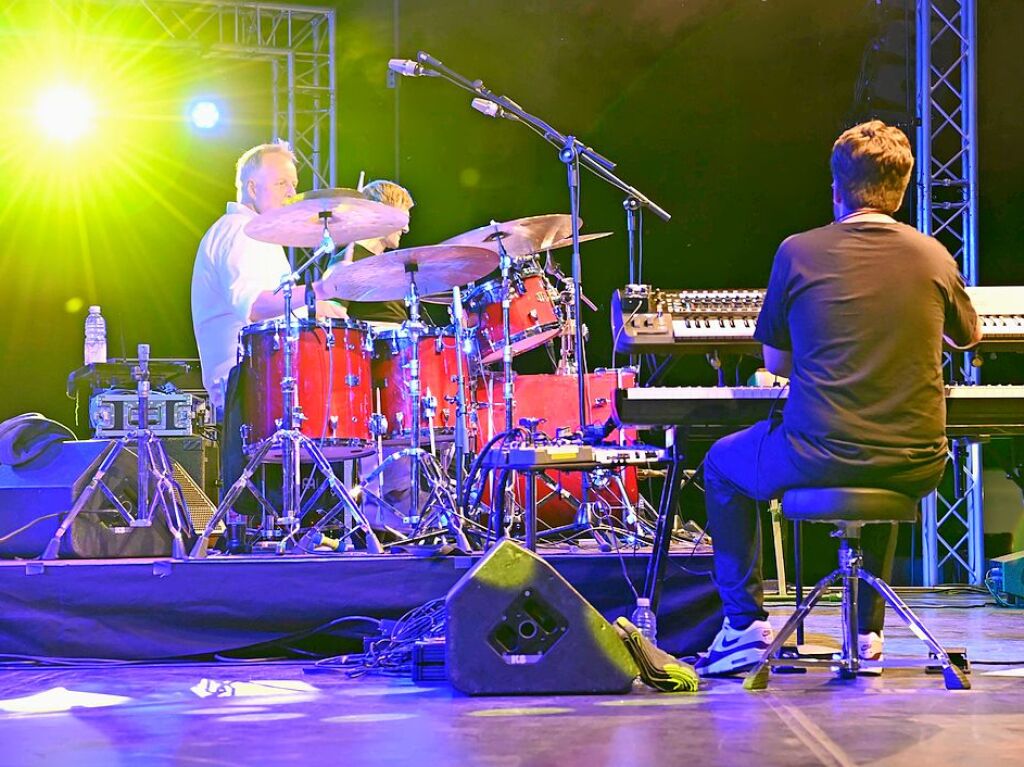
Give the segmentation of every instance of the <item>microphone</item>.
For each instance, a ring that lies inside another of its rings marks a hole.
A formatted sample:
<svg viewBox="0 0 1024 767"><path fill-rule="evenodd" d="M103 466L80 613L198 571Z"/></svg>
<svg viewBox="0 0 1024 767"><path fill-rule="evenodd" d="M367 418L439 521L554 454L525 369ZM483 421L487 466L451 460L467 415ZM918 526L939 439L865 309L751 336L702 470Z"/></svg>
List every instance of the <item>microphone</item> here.
<svg viewBox="0 0 1024 767"><path fill-rule="evenodd" d="M388 63L388 69L392 72L405 76L413 77L416 76L438 76L439 73L415 61L399 59L390 59Z"/></svg>
<svg viewBox="0 0 1024 767"><path fill-rule="evenodd" d="M471 103L472 108L481 113L489 117L496 118L501 118L513 120L520 120L516 115L506 110L495 102L482 98L474 98Z"/></svg>

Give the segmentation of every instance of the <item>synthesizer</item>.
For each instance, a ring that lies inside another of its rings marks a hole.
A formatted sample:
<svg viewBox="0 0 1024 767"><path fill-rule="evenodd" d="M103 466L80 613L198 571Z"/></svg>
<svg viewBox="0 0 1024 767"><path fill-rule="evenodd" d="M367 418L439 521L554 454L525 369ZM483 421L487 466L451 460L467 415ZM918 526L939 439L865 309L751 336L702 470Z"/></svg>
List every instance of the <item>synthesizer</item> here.
<svg viewBox="0 0 1024 767"><path fill-rule="evenodd" d="M619 424L638 426L685 426L693 436L716 436L740 429L782 412L788 395L788 387L648 387L616 390L614 399L615 417ZM1024 385L960 385L945 387L947 414L947 432L952 436L991 436L1024 435Z"/></svg>
<svg viewBox="0 0 1024 767"><path fill-rule="evenodd" d="M753 289L719 290L668 290L645 285L628 285L613 294L611 314L612 320L613 348L617 353L636 354L676 354L718 352L736 354L761 353L760 344L753 340L753 334L766 291ZM1024 286L967 287L968 293L980 317L983 335L978 351L1024 351Z"/></svg>

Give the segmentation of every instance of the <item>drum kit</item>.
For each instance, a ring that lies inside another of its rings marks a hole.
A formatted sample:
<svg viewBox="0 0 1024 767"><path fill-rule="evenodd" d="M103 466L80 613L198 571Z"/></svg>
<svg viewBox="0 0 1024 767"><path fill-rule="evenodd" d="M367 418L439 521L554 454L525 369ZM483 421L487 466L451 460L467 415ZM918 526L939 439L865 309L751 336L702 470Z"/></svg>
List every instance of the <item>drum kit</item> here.
<svg viewBox="0 0 1024 767"><path fill-rule="evenodd" d="M335 266L328 277L339 299L355 302L405 300L409 319L387 329L353 319L296 318L291 311L292 288L307 267L346 243L386 236L408 224L407 212L369 200L353 189L327 189L295 196L283 207L257 215L244 229L252 239L316 251L281 282L285 315L243 328L240 339L243 446L249 462L238 481L229 489L191 552L204 557L211 536L223 521L239 525L233 506L242 492L251 492L262 506L262 524L247 532L265 549L279 553L353 547L360 534L367 552L383 552L379 527L370 523L367 504L387 509L403 523L393 538L402 544L447 539L468 552L475 535L487 533L487 494L463 492L467 459L497 438L525 433L514 421L518 416L530 435L550 439L569 436L578 425L577 375L583 370L574 344L572 284L551 262L541 264L540 254L571 245L572 219L567 214L542 215L489 224L432 246L406 248ZM570 530L587 517L587 484L595 484L594 502L607 511L601 519L635 520L638 497L635 472L629 470L591 483L572 475L543 477L551 504L541 504L540 518L553 528ZM635 378L629 369L586 375L587 418L606 421L614 388L631 385ZM559 339L558 373L518 377L512 369L512 357ZM276 507L252 480L267 462L282 464L282 502ZM372 467L354 486L345 487L330 464L358 460ZM423 304L447 304L451 324L436 328L424 322ZM398 502L384 493L383 478L390 472L407 482ZM508 492L514 502L523 491L513 483ZM611 234L580 235L581 242Z"/></svg>

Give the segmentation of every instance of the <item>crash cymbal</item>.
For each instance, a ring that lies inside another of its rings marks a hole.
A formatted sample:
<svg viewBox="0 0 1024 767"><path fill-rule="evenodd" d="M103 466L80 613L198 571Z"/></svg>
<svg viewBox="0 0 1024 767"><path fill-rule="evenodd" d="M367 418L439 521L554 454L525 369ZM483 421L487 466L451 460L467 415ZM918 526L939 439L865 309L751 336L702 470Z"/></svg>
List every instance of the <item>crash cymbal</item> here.
<svg viewBox="0 0 1024 767"><path fill-rule="evenodd" d="M572 218L567 214L547 214L494 223L471 230L443 241L443 244L472 245L490 248L498 253L498 239L503 244L507 253L514 258L544 251L555 243L571 236Z"/></svg>
<svg viewBox="0 0 1024 767"><path fill-rule="evenodd" d="M415 277L419 292L425 295L442 293L452 288L481 278L498 266L498 255L491 250L481 247L450 245L436 245L409 248L387 252L348 264L341 264L324 277L324 282L336 284L337 298L355 301L385 301L402 299L407 295L409 287L409 265L415 265Z"/></svg>
<svg viewBox="0 0 1024 767"><path fill-rule="evenodd" d="M407 227L409 219L407 211L365 198L360 192L351 189L336 188L311 191L289 198L282 207L259 214L244 227L245 234L256 240L292 247L317 247L322 241L324 223L320 213L329 213L328 230L336 245L340 246L356 241L386 236Z"/></svg>
<svg viewBox="0 0 1024 767"><path fill-rule="evenodd" d="M425 296L421 299L425 303L440 305L451 305L454 301L452 294L449 290L448 292L440 293ZM582 243L604 238L611 236L614 232L600 232L580 235L580 242ZM571 246L572 242L571 237L565 239L556 241L547 246L544 250L552 250ZM515 261L526 262L533 262L532 258L525 256L513 258ZM482 245L479 247L488 247L488 245Z"/></svg>

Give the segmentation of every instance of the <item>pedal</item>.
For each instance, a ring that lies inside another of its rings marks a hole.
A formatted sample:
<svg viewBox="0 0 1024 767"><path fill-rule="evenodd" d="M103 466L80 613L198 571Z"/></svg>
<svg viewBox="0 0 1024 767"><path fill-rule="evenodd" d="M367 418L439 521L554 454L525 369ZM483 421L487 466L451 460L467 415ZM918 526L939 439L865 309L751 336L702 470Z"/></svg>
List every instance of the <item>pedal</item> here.
<svg viewBox="0 0 1024 767"><path fill-rule="evenodd" d="M966 674L970 673L971 668L967 652L965 647L953 647L951 648L944 648L952 663L959 668ZM925 672L929 674L942 674L943 670L941 665L937 663L926 666ZM937 661L938 657L935 653L930 651L929 656L930 659Z"/></svg>

